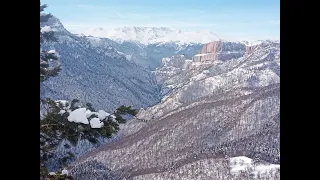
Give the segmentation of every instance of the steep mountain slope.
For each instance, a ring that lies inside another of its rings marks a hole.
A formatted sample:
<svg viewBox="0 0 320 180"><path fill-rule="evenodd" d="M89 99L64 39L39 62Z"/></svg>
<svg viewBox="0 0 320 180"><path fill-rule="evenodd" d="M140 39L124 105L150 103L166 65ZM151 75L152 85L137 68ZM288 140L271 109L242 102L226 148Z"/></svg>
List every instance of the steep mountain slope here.
<svg viewBox="0 0 320 180"><path fill-rule="evenodd" d="M224 164L223 157L233 157L244 156L254 159L260 164L271 163L276 164L280 163L280 43L276 42L267 41L254 45L222 42L223 49L216 48L220 41L214 45L205 45L200 51L203 56L210 55L210 58L192 58L191 62L199 65L183 69L164 80L163 86L169 90L158 105L140 111L137 119L133 120L126 125L120 134L121 138L114 142L105 145L87 154L81 158L70 167L71 172L79 179L88 179L99 176L106 179L110 172L114 173L111 179L166 179L184 178L189 179L227 179L246 179L242 177L230 177L231 169L228 163L232 163L232 158ZM268 178L280 179L276 171ZM258 177L247 174L247 179L257 179ZM229 52L235 52L230 56L222 56ZM180 66L185 57L176 62ZM165 61L169 66L175 66L176 64ZM254 172L258 169L259 165L255 167ZM214 53L213 59L210 53ZM91 172L85 171L91 168Z"/></svg>
<svg viewBox="0 0 320 180"><path fill-rule="evenodd" d="M91 39L84 37L74 35L66 30L57 18L51 18L48 23L41 26L48 26L55 30L59 41L54 43L48 43L43 46L44 49L55 49L61 56L61 60L62 70L59 76L50 79L41 84L40 95L44 97L50 97L54 99L71 99L76 98L84 102L90 102L96 107L100 109L104 109L111 111L118 106L123 104L128 105L132 105L136 107L146 107L159 102L159 89L156 83L155 78L150 72L132 62L128 61L124 55L118 52L111 45L118 43L108 40L110 46L97 46L93 45Z"/></svg>
<svg viewBox="0 0 320 180"><path fill-rule="evenodd" d="M192 61L193 60L188 60L186 56L184 55L176 55L174 56L163 58L161 64L154 72L155 73L157 82L162 85L164 82L173 76L185 70Z"/></svg>
<svg viewBox="0 0 320 180"><path fill-rule="evenodd" d="M135 63L140 66L154 71L161 63L162 58L170 56L183 54L188 57L190 57L197 53L203 44L210 41L219 39L214 33L208 32L186 32L179 30L172 29L164 27L124 27L122 28L99 28L89 29L81 34L84 34L81 36L90 36L91 41L96 45L102 47L100 46L110 45L110 38L118 43L112 43L112 45L116 50L125 55L127 59Z"/></svg>
<svg viewBox="0 0 320 180"><path fill-rule="evenodd" d="M201 48L202 44L197 43L181 44L169 42L167 43L162 43L148 44L145 48L145 50L148 56L155 60L156 60L155 68L151 69L153 70L161 64L161 59L167 57L175 55L180 55L182 54L187 57L191 57L196 53L197 53L200 48Z"/></svg>
<svg viewBox="0 0 320 180"><path fill-rule="evenodd" d="M158 64L157 60L154 59L147 54L145 50L145 46L139 43L132 42L128 42L118 43L107 38L102 38L90 36L78 35L78 36L87 38L90 42L93 47L96 48L104 48L113 47L117 53L124 56L127 60L132 62L140 66L149 70L154 69Z"/></svg>
<svg viewBox="0 0 320 180"><path fill-rule="evenodd" d="M107 48L110 46L114 48L118 53L125 56L127 60L131 61L140 66L149 70L155 70L160 64L162 58L169 56L181 54L185 54L186 56L190 57L197 53L200 48L203 44L193 43L188 44L166 43L159 43L149 44L145 45L135 41L123 41L120 43L115 42L107 38L95 37L91 36L77 35L81 37L86 37L90 42L93 47L102 48Z"/></svg>

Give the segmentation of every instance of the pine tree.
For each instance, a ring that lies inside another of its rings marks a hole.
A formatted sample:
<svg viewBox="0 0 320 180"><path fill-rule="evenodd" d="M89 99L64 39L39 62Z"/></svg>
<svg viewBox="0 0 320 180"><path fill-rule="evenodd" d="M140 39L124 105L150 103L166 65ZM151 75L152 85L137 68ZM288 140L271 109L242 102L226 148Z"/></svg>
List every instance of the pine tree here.
<svg viewBox="0 0 320 180"><path fill-rule="evenodd" d="M40 26L40 82L45 80L49 77L52 76L56 76L61 69L59 64L55 66L50 62L52 61L56 61L59 59L57 54L56 52L52 50L50 51L46 51L41 49L41 44L45 42L52 41L57 41L57 39L54 35L54 33L51 28L47 26L43 27ZM46 4L42 5L41 6L41 1L40 3L40 23L47 22L52 16L51 14L43 13L44 9L48 6Z"/></svg>
<svg viewBox="0 0 320 180"><path fill-rule="evenodd" d="M119 131L119 124L127 122L123 115L136 115L138 111L129 106L121 106L116 109L114 113L109 114L101 110L97 112L91 103L82 104L79 100L75 99L70 102L64 101L55 101L49 98L45 99L40 99L40 104L45 107L45 113L40 119L40 179L62 180L73 179L73 177L67 174L65 170L57 172L49 172L47 166L48 159L55 157L55 150L60 143L64 140L69 141L71 145L77 145L79 140L87 140L92 143L97 143L99 137L109 138ZM53 66L51 61L58 61L58 55L54 50L46 51L40 49L40 83L48 79L49 77L56 76L61 69L60 66ZM42 13L47 6L40 3L40 44L51 41L57 41L52 30L48 27L41 27L41 22L46 22L53 16L50 14ZM75 156L69 151L66 156L58 160L61 168L65 168L74 157ZM77 113L83 113L84 110L87 122L74 122L78 118L71 116ZM63 146L67 149L70 148L70 145L66 144ZM100 127L94 126L93 121Z"/></svg>

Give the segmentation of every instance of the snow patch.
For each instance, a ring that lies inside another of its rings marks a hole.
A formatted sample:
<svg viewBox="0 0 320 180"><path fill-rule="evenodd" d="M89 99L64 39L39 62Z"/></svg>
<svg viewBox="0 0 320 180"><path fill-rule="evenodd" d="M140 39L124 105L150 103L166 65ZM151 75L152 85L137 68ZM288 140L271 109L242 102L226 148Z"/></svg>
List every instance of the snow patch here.
<svg viewBox="0 0 320 180"><path fill-rule="evenodd" d="M89 124L89 122L86 116L87 116L86 112L86 108L81 108L77 109L71 112L69 116L68 117L68 121L73 122L87 124Z"/></svg>
<svg viewBox="0 0 320 180"><path fill-rule="evenodd" d="M253 169L253 173L256 177L258 173L264 173L277 170L278 169L280 169L280 165L276 164L270 164L264 165L266 164L253 165L253 160L247 157L243 156L238 156L240 157L234 157L230 158L230 161L231 173L237 174L238 173L241 171L245 171L247 168L251 168Z"/></svg>
<svg viewBox="0 0 320 180"><path fill-rule="evenodd" d="M68 175L68 171L65 169L63 170L62 171L61 175Z"/></svg>
<svg viewBox="0 0 320 180"><path fill-rule="evenodd" d="M95 112L93 112L89 110L86 110L86 118L92 117L90 116L94 114L99 115Z"/></svg>
<svg viewBox="0 0 320 180"><path fill-rule="evenodd" d="M207 77L204 73L201 73L197 75L192 77L190 80L193 81L198 81L203 79Z"/></svg>
<svg viewBox="0 0 320 180"><path fill-rule="evenodd" d="M269 170L279 169L280 167L280 165L276 164L271 164L269 165L260 165L256 166L256 171L262 172L271 171Z"/></svg>
<svg viewBox="0 0 320 180"><path fill-rule="evenodd" d="M44 33L53 31L53 29L49 26L45 26L41 28L41 33Z"/></svg>
<svg viewBox="0 0 320 180"><path fill-rule="evenodd" d="M116 51L117 53L121 55L125 55L125 53L118 51Z"/></svg>
<svg viewBox="0 0 320 180"><path fill-rule="evenodd" d="M231 168L231 173L236 173L240 171L243 171L248 167L252 165L252 159L248 158L244 156L239 156L241 157L236 157L230 158Z"/></svg>
<svg viewBox="0 0 320 180"><path fill-rule="evenodd" d="M63 110L60 110L59 114L64 114L66 111L62 109Z"/></svg>
<svg viewBox="0 0 320 180"><path fill-rule="evenodd" d="M197 54L193 56L206 56L204 55L215 54L213 53L206 53L202 54Z"/></svg>
<svg viewBox="0 0 320 180"><path fill-rule="evenodd" d="M106 117L110 115L111 114L107 113L103 110L99 110L98 113L98 117L100 120L104 120Z"/></svg>
<svg viewBox="0 0 320 180"><path fill-rule="evenodd" d="M126 59L130 61L132 60L132 55L131 54L129 55L125 55Z"/></svg>
<svg viewBox="0 0 320 180"><path fill-rule="evenodd" d="M104 124L105 123L101 122L102 121L98 118L94 118L90 120L91 129L92 128L101 128Z"/></svg>
<svg viewBox="0 0 320 180"><path fill-rule="evenodd" d="M54 176L57 174L55 172L51 172L47 175Z"/></svg>
<svg viewBox="0 0 320 180"><path fill-rule="evenodd" d="M69 101L63 100L57 100L54 102L56 102L58 106L60 103L64 108L68 102Z"/></svg>
<svg viewBox="0 0 320 180"><path fill-rule="evenodd" d="M49 50L48 53L51 54L55 54L57 52L54 50Z"/></svg>

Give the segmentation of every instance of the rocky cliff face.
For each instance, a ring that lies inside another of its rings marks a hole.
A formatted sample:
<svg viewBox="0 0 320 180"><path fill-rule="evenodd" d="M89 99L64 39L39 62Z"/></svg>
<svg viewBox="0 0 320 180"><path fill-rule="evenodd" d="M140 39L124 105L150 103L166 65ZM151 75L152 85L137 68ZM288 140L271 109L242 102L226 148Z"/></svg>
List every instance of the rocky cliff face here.
<svg viewBox="0 0 320 180"><path fill-rule="evenodd" d="M187 58L186 56L182 55L176 55L171 57L163 58L160 66L154 71L158 84L162 86L161 94L162 96L168 93L173 87L172 85L166 85L166 80L170 79L174 79L178 82L181 81L174 76L180 73L184 74L185 73L190 74L187 76L192 76L194 71L196 73L207 68L212 67L215 61L227 61L242 58L240 57L247 58L254 53L254 51L262 48L266 48L272 44L279 44L278 42L272 41L259 41L251 43L247 42L234 42L220 41L216 41L204 45L201 47L199 53L195 55L191 58ZM278 53L276 58L280 58L280 54Z"/></svg>
<svg viewBox="0 0 320 180"><path fill-rule="evenodd" d="M200 51L198 55L197 53L193 58L193 61L198 62L210 63L218 59L221 60L226 60L235 59L241 57L245 52L245 45L241 43L233 42L219 41L215 41L204 45L203 46Z"/></svg>
<svg viewBox="0 0 320 180"><path fill-rule="evenodd" d="M70 167L70 171L77 177L84 179L90 179L94 176L89 173L80 173L88 169L85 164L92 163L89 168L95 169L94 174L98 172L100 165L117 174L116 179L177 179L181 178L196 179L237 179L228 175L233 171L222 161L226 157L246 156L259 162L279 164L280 160L280 53L280 44L272 42L252 49L250 56L244 56L246 52L245 44L236 44L230 43L221 50L213 45L209 45L209 49L204 52L215 52L222 57L229 52L234 52L233 60L220 59L218 58L212 62L211 66L204 69L192 70L183 70L167 79L162 85L172 88L159 104L140 111L137 118L126 125L120 133L120 139L97 149L82 157ZM275 175L271 175L267 178L280 179ZM247 178L258 179L254 175ZM238 179L247 179L243 176ZM101 175L106 172L101 171Z"/></svg>
<svg viewBox="0 0 320 180"><path fill-rule="evenodd" d="M254 50L260 47L266 47L268 43L266 42L252 44L246 43L237 42L219 41L215 41L203 45L198 53L194 55L190 60L183 55L176 55L171 57L163 58L162 62L155 72L157 79L159 84L162 84L168 77L178 73L185 69L191 70L192 69L197 70L205 68L212 66L213 62L217 60L224 61L235 59L242 57L246 57L252 54Z"/></svg>
<svg viewBox="0 0 320 180"><path fill-rule="evenodd" d="M195 56L194 60L197 61L203 62L204 61L212 61L216 60L217 54L218 51L219 53L222 49L223 44L219 41L214 41L216 42L211 42L207 44L204 45L201 49L198 55Z"/></svg>

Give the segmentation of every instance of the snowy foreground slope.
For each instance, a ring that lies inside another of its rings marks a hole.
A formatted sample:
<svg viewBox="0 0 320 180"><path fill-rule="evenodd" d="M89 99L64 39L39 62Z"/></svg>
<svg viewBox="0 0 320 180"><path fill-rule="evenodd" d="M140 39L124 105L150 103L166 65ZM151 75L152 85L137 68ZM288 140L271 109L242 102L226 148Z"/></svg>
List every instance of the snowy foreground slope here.
<svg viewBox="0 0 320 180"><path fill-rule="evenodd" d="M127 123L119 134L120 138L116 141L104 145L90 152L79 159L70 166L70 172L78 179L193 179L207 180L216 179L279 179L280 167L280 71L280 43L267 41L253 46L245 43L241 49L239 44L235 45L229 43L223 50L216 51L216 45L212 46L215 51L200 53L204 57L214 52L215 61L209 61L197 58L183 58L181 55L177 61L170 63L174 58L163 60L166 66L180 66L182 59L198 65L187 68L183 68L163 79L162 91L166 90L160 103L139 112L138 118ZM236 50L230 58L222 59L223 55Z"/></svg>
<svg viewBox="0 0 320 180"><path fill-rule="evenodd" d="M90 39L86 37L80 37L72 34L65 29L58 19L53 17L45 24L41 24L41 26L47 26L54 30L59 42L45 43L42 47L47 50L54 49L60 54L61 60L62 70L59 75L48 80L40 84L40 95L43 97L49 97L55 99L63 99L70 100L76 98L84 102L90 102L97 108L112 111L117 107L121 105L131 105L135 107L144 107L152 105L159 101L159 89L154 76L151 72L139 66L132 62L128 61L124 55L120 53L111 46L105 46L101 47L93 45ZM113 41L109 40L110 44Z"/></svg>

